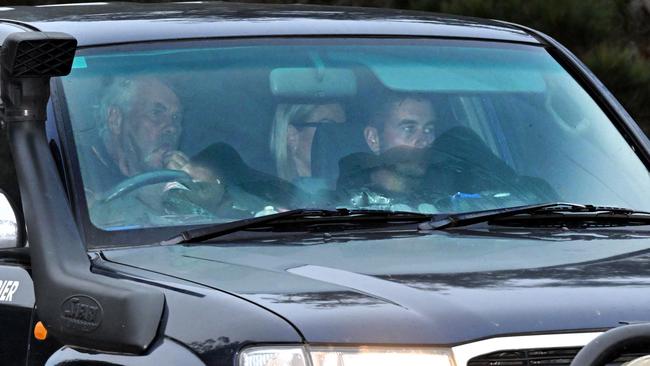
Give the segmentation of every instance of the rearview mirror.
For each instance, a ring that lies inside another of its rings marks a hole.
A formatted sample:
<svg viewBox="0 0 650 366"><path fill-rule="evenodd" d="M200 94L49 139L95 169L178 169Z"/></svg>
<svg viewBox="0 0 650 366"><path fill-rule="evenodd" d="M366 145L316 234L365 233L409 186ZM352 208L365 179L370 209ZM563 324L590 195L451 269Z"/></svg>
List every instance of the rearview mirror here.
<svg viewBox="0 0 650 366"><path fill-rule="evenodd" d="M351 70L336 68L326 68L278 68L271 71L270 76L270 82L271 90L274 96L297 98L336 98L347 97L355 95L357 90L357 84L355 75Z"/></svg>
<svg viewBox="0 0 650 366"><path fill-rule="evenodd" d="M13 208L4 192L0 192L0 248L13 248L18 246L19 242L19 235L17 218Z"/></svg>

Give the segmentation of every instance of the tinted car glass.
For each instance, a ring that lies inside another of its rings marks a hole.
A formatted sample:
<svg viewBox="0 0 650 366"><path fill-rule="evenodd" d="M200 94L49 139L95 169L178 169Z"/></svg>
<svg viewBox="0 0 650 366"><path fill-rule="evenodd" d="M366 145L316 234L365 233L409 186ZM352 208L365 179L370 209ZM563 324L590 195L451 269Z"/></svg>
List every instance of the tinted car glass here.
<svg viewBox="0 0 650 366"><path fill-rule="evenodd" d="M648 170L598 105L543 47L523 44L436 40L374 40L370 39L308 40L286 40L171 42L80 50L70 75L61 79L84 192L82 201L98 245L108 240L102 233L173 227L230 221L298 208L361 208L424 212L460 212L556 201L575 202L650 210L650 201L644 193L650 186Z"/></svg>

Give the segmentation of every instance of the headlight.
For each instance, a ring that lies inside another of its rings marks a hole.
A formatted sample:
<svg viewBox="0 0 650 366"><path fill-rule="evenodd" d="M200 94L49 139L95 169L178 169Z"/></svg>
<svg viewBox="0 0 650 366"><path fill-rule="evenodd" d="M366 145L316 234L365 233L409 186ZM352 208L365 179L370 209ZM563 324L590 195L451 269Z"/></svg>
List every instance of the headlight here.
<svg viewBox="0 0 650 366"><path fill-rule="evenodd" d="M453 358L449 349L435 348L400 348L388 347L326 348L316 347L312 348L294 347L253 347L245 350L240 354L239 366L397 366L401 365L418 366L454 366Z"/></svg>
<svg viewBox="0 0 650 366"><path fill-rule="evenodd" d="M240 354L239 366L307 366L306 355L302 347L257 347L247 349Z"/></svg>

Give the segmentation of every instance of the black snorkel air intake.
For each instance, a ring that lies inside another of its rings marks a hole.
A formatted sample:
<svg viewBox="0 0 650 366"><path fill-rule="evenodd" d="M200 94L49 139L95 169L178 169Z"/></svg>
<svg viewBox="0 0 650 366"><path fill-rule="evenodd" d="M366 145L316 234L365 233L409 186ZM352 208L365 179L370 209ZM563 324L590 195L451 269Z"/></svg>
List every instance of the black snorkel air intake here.
<svg viewBox="0 0 650 366"><path fill-rule="evenodd" d="M0 48L0 90L2 101L0 115L7 128L19 182L27 227L38 317L57 340L69 346L91 349L95 351L137 354L144 352L156 338L164 307L164 295L154 288L92 273L90 261L75 222L45 135L46 106L50 95L50 77L65 76L70 72L77 43L73 37L64 33L21 32L9 34Z"/></svg>

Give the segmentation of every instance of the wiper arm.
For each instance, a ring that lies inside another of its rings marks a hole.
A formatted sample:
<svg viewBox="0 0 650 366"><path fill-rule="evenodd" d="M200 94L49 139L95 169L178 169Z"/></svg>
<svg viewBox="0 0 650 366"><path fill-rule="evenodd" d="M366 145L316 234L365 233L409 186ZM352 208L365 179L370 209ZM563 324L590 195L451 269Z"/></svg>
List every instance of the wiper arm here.
<svg viewBox="0 0 650 366"><path fill-rule="evenodd" d="M343 218L347 221L370 218L384 220L419 221L423 221L431 219L432 215L408 212L376 210L351 210L343 208L335 210L315 209L297 209L259 217L218 224L185 231L162 242L161 245L171 245L185 243L205 241L239 231L281 223L286 224L294 220L296 224L301 220L307 220L314 223L325 220L332 219Z"/></svg>
<svg viewBox="0 0 650 366"><path fill-rule="evenodd" d="M544 214L550 214L570 213L585 214L579 219L594 218L622 218L626 220L642 220L650 224L650 213L626 208L596 206L571 203L554 202L549 203L521 206L499 209L472 212L456 214L437 214L433 216L430 222L421 224L419 229L426 230L441 230L449 228L467 226L483 222L511 219L515 216L524 214L537 215L536 219L551 218L551 216L540 217ZM558 216L553 216L554 219L558 219Z"/></svg>

